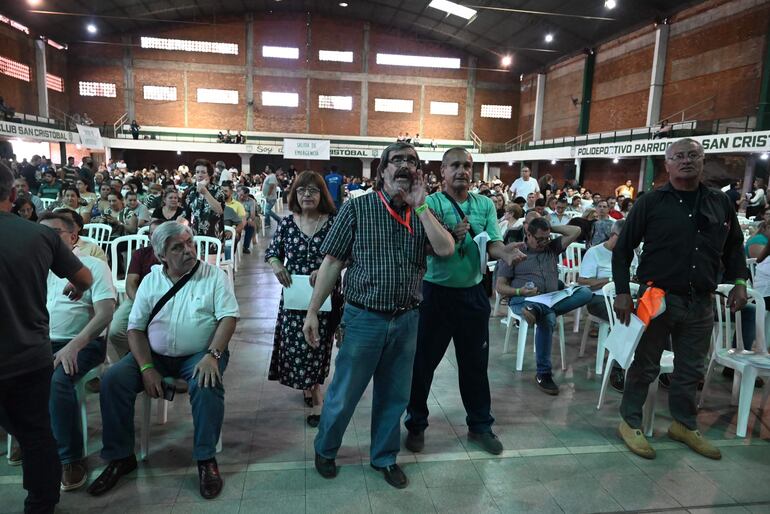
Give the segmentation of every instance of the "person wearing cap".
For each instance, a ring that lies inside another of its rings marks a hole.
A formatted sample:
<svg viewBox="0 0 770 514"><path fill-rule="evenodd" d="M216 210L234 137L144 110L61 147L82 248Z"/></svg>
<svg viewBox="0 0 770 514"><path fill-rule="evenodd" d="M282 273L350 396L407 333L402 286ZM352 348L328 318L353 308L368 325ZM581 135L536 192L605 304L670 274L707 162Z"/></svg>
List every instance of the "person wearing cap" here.
<svg viewBox="0 0 770 514"><path fill-rule="evenodd" d="M425 185L417 152L412 145L401 142L387 146L381 156L374 193L356 197L344 203L320 250L325 256L317 275L303 329L307 342L314 347L319 344L319 327L318 312L347 265L344 288L346 303L341 324L342 336L333 379L328 388L314 445L316 470L327 479L337 475L335 459L353 412L369 382L374 380L370 458L371 467L383 474L390 485L397 488L407 487L408 479L395 460L400 448L400 419L408 402L417 336L419 293L429 246L433 254L446 259L454 253L455 243L450 233L442 226L425 201Z"/></svg>
<svg viewBox="0 0 770 514"><path fill-rule="evenodd" d="M723 192L707 187L700 182L704 166L704 147L694 139L685 138L675 142L666 149L665 167L670 179L665 185L640 197L631 211L612 254L612 273L617 295L613 306L620 323L628 324L634 307L629 287L631 263L640 242L645 241L636 274L641 285L640 298L648 286L665 290L665 312L651 320L642 335L627 373L620 410L621 420L618 430L623 441L633 453L648 459L655 458L656 453L642 432L642 413L650 383L659 378L661 353L670 343L676 357L669 389L669 407L673 421L668 431L669 438L682 442L701 455L714 459L721 459L721 451L707 441L697 429L696 395L699 382L703 380L706 357L709 351L714 320L714 293L719 283L734 283L727 300L733 313L747 304L746 280L750 277L742 247L743 236L732 202ZM718 279L723 266L724 275Z"/></svg>
<svg viewBox="0 0 770 514"><path fill-rule="evenodd" d="M405 423L408 433L405 445L411 452L421 452L424 446L424 432L428 425L428 398L435 370L446 353L450 340L454 342L458 368L460 392L467 414L468 440L487 452L496 455L502 452L503 446L492 430L491 399L487 371L489 355L489 318L491 311L489 300L483 284L479 248L472 238L485 231L490 239L486 245L490 260L502 259L512 265L525 257L514 244L503 245L494 204L490 198L469 192L473 161L471 154L465 148L455 147L446 151L442 159L441 172L445 186L444 192L437 192L427 197L426 202L441 222L450 227L456 244L453 255L448 258L428 255L427 270L422 285L422 296L410 399ZM486 270L486 258L483 264Z"/></svg>

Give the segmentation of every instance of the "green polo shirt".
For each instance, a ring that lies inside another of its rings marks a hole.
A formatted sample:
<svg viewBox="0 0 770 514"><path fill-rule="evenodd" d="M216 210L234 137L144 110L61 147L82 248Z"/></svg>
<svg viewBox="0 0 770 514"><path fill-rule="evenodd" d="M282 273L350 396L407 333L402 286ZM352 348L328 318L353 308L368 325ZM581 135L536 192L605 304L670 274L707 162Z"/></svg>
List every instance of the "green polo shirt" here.
<svg viewBox="0 0 770 514"><path fill-rule="evenodd" d="M479 251L469 231L463 241L456 243L454 252L452 256L445 258L434 256L427 256L427 271L423 279L438 285L455 288L465 288L472 287L481 282L480 259ZM491 242L502 241L499 229L495 206L491 199L482 195L469 193L468 200L458 204L466 216L475 234L487 231ZM452 204L441 191L428 196L426 202L439 219L451 231L460 222L461 218ZM460 247L463 251L461 257Z"/></svg>

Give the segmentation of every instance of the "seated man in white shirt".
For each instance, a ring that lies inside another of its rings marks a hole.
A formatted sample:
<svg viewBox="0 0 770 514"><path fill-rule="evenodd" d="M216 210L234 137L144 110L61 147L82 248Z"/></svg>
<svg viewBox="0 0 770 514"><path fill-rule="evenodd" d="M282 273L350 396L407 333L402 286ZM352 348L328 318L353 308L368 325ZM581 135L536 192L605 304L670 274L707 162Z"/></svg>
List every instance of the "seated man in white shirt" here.
<svg viewBox="0 0 770 514"><path fill-rule="evenodd" d="M197 260L191 228L173 221L169 221L160 225L151 236L152 247L161 265L153 266L151 272L142 280L136 293L128 324L128 341L131 352L111 367L103 377L100 400L103 425L103 448L100 456L110 462L105 470L89 487L88 492L96 497L112 489L122 476L136 469L137 464L134 452L134 406L137 394L143 391L153 398L164 398L172 386L167 386L164 377L182 378L188 383L194 428L194 457L197 461L201 496L207 499L215 498L223 487L215 456L224 414L224 390L222 378L229 356L227 348L234 331L239 313L234 293L224 272L219 268ZM176 285L179 289L172 297L166 295Z"/></svg>
<svg viewBox="0 0 770 514"><path fill-rule="evenodd" d="M556 204L555 211L549 215L549 220L551 227L555 226L564 225L568 223L571 218L566 214L568 203L566 197L562 196L557 200Z"/></svg>
<svg viewBox="0 0 770 514"><path fill-rule="evenodd" d="M72 299L60 293L69 281L50 272L47 279L47 300L46 305L49 315L49 331L54 359L54 372L52 377L49 407L52 428L57 444L62 468L61 491L69 491L77 489L85 483L88 474L85 466L79 408L74 387L75 383L93 368L104 362L106 353L106 341L101 335L112 319L117 296L113 285L110 271L106 263L94 257L79 256L84 266L88 268L93 277L93 285L80 299ZM77 227L69 216L59 213L49 213L41 215L40 223L57 232L62 240L71 248L75 245Z"/></svg>

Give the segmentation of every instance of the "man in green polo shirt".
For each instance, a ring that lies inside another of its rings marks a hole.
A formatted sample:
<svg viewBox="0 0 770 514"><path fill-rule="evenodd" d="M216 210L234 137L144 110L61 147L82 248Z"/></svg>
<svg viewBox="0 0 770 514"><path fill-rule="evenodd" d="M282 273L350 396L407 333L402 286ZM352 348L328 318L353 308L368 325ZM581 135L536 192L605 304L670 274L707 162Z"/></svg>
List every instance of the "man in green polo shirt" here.
<svg viewBox="0 0 770 514"><path fill-rule="evenodd" d="M445 186L444 191L429 195L426 202L441 222L451 230L456 242L454 253L448 257L429 256L422 287L423 299L421 304L410 400L405 424L408 431L405 447L414 452L422 451L424 444L424 431L428 425L428 413L427 400L435 370L447 350L449 341L453 339L458 364L460 393L467 413L468 439L489 453L501 454L502 444L492 431L491 401L487 373L489 350L489 329L490 303L483 286L479 248L472 238L485 231L489 237L486 249L490 260L500 259L508 263L517 263L525 258L516 244L504 245L498 226L494 203L487 197L469 192L472 172L472 155L464 148L452 148L443 155L441 171Z"/></svg>

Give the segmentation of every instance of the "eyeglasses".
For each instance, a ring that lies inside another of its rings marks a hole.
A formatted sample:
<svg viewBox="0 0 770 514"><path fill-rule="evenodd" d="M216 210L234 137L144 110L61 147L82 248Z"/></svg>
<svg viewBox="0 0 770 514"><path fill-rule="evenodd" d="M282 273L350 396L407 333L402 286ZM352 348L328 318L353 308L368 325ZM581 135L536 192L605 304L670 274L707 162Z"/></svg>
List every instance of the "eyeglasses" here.
<svg viewBox="0 0 770 514"><path fill-rule="evenodd" d="M417 167L418 163L417 159L413 157L407 157L398 156L391 158L388 162L393 165L400 166L405 163L411 167Z"/></svg>
<svg viewBox="0 0 770 514"><path fill-rule="evenodd" d="M532 236L535 241L539 244L541 244L549 242L551 238L550 235L549 236L539 237Z"/></svg>
<svg viewBox="0 0 770 514"><path fill-rule="evenodd" d="M320 194L320 189L319 189L315 187L301 187L297 188L296 192L298 196L313 196L319 194Z"/></svg>
<svg viewBox="0 0 770 514"><path fill-rule="evenodd" d="M682 152L676 153L668 159L675 162L680 162L686 159L690 161L694 161L703 158L702 154L696 151L691 151L686 153Z"/></svg>

